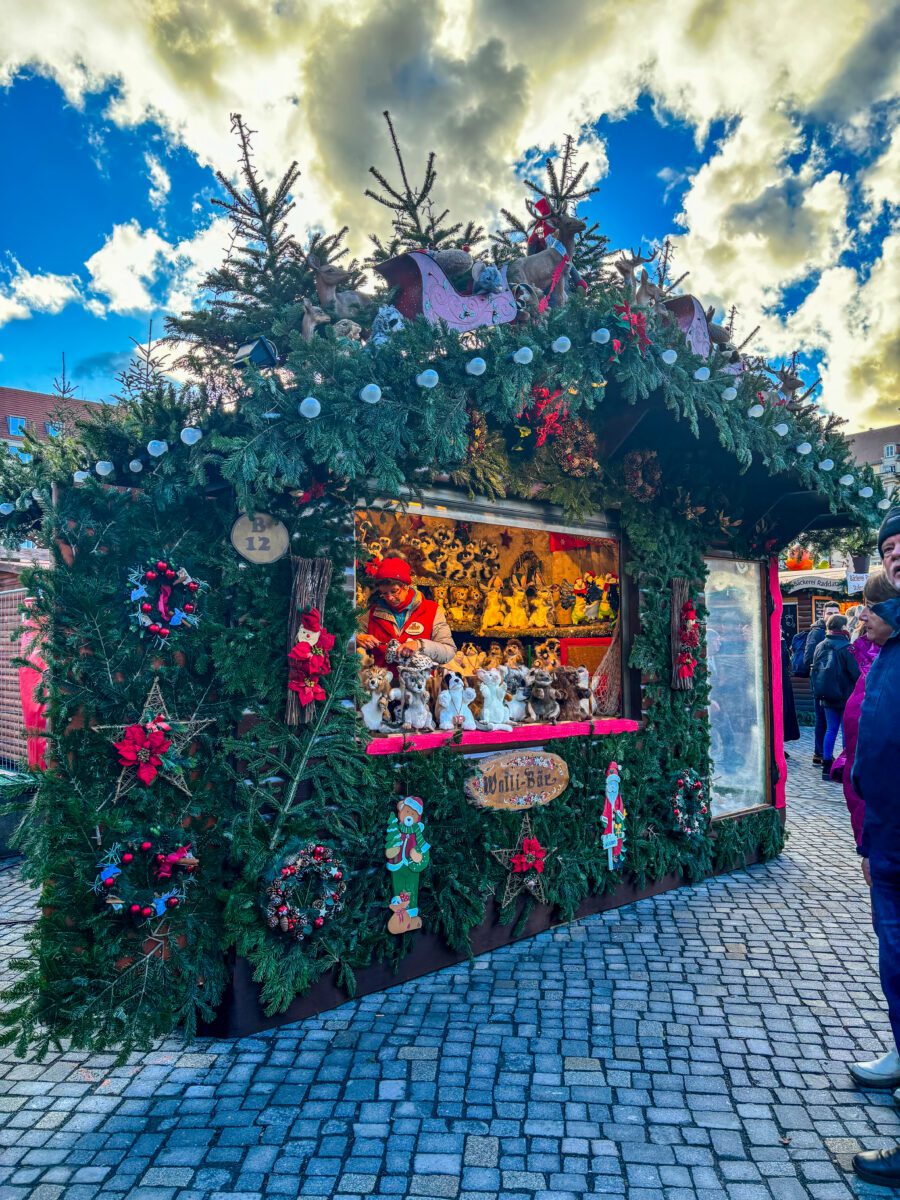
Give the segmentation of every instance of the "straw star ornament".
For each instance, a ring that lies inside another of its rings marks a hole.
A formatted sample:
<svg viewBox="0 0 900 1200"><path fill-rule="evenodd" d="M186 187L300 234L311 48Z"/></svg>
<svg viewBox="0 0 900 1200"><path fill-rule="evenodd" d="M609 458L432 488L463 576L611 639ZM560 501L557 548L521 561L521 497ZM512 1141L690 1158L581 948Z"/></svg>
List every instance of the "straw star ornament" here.
<svg viewBox="0 0 900 1200"><path fill-rule="evenodd" d="M213 723L212 719L179 720L170 716L161 691L159 681L155 680L142 707L139 719L132 724L97 726L97 732L107 732L111 743L117 751L121 771L113 800L114 804L138 786L149 787L158 778L171 784L190 798L191 794L185 775L185 768L188 762L187 749L200 731Z"/></svg>
<svg viewBox="0 0 900 1200"><path fill-rule="evenodd" d="M523 891L527 891L542 903L547 903L543 882L543 874L546 863L555 855L555 847L547 851L532 833L530 818L526 813L523 817L517 842L514 848L491 851L492 856L508 868L509 872L501 904L504 908Z"/></svg>

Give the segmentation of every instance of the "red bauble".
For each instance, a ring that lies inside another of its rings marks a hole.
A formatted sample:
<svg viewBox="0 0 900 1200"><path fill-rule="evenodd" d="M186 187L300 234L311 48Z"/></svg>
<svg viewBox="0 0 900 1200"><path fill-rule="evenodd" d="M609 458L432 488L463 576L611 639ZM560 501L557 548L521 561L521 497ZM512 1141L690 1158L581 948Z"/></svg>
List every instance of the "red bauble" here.
<svg viewBox="0 0 900 1200"><path fill-rule="evenodd" d="M189 581L187 585L188 590L192 592L196 592L199 588L199 584L193 581Z"/></svg>
<svg viewBox="0 0 900 1200"><path fill-rule="evenodd" d="M313 923L316 928L321 928L324 924L324 918L320 916L316 917Z"/></svg>
<svg viewBox="0 0 900 1200"><path fill-rule="evenodd" d="M324 854L324 847L321 845L316 845L314 848L314 855L320 856Z"/></svg>
<svg viewBox="0 0 900 1200"><path fill-rule="evenodd" d="M170 579L174 579L176 576L176 572L171 569L166 569L165 574L166 578Z"/></svg>
<svg viewBox="0 0 900 1200"><path fill-rule="evenodd" d="M105 887L110 888L114 886L115 880L114 878L106 878L103 882Z"/></svg>
<svg viewBox="0 0 900 1200"><path fill-rule="evenodd" d="M286 877L290 874L289 867L281 867L281 876Z"/></svg>
<svg viewBox="0 0 900 1200"><path fill-rule="evenodd" d="M158 623L151 623L148 627L150 633L154 634L158 634L160 631L160 627Z"/></svg>
<svg viewBox="0 0 900 1200"><path fill-rule="evenodd" d="M132 862L134 857L132 853L127 852L122 855L121 859L122 863L126 864Z"/></svg>
<svg viewBox="0 0 900 1200"><path fill-rule="evenodd" d="M282 915L287 913L288 910L286 905L280 905L277 910L278 913Z"/></svg>
<svg viewBox="0 0 900 1200"><path fill-rule="evenodd" d="M129 911L131 913L136 915L141 913L141 906L135 903L131 905Z"/></svg>
<svg viewBox="0 0 900 1200"><path fill-rule="evenodd" d="M194 613L195 607L192 603L185 603L183 606L183 611L188 614Z"/></svg>
<svg viewBox="0 0 900 1200"><path fill-rule="evenodd" d="M179 902L178 898L173 896L169 898L166 902L167 908L174 908L178 906Z"/></svg>
<svg viewBox="0 0 900 1200"><path fill-rule="evenodd" d="M145 852L149 851L152 847L152 843L149 841L143 841L140 845L140 849Z"/></svg>
<svg viewBox="0 0 900 1200"><path fill-rule="evenodd" d="M156 580L157 576L157 572L153 570L147 570L145 573L145 579L149 581Z"/></svg>
<svg viewBox="0 0 900 1200"><path fill-rule="evenodd" d="M145 603L141 604L141 611L146 614L152 613L152 605L146 601Z"/></svg>
<svg viewBox="0 0 900 1200"><path fill-rule="evenodd" d="M339 898L339 893L335 892L331 894L331 899L336 902Z"/></svg>
<svg viewBox="0 0 900 1200"><path fill-rule="evenodd" d="M342 880L343 874L339 869L333 873L333 878L337 880Z"/></svg>
<svg viewBox="0 0 900 1200"><path fill-rule="evenodd" d="M149 906L144 906L141 910L141 915L145 917L149 917L153 915L153 909Z"/></svg>
<svg viewBox="0 0 900 1200"><path fill-rule="evenodd" d="M163 639L168 638L170 634L170 630L166 627L160 627L158 631L158 635Z"/></svg>
<svg viewBox="0 0 900 1200"><path fill-rule="evenodd" d="M156 564L157 570L162 572L167 570L167 563L163 560L159 560Z"/></svg>
<svg viewBox="0 0 900 1200"><path fill-rule="evenodd" d="M288 875L296 875L296 866L292 864L287 869Z"/></svg>

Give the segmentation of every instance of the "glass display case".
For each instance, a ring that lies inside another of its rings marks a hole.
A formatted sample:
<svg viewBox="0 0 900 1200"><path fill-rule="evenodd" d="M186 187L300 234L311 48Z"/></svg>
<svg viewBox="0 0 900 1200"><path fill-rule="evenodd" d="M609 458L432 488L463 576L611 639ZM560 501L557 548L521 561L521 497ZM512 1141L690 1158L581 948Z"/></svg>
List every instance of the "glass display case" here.
<svg viewBox="0 0 900 1200"><path fill-rule="evenodd" d="M711 800L713 818L723 817L771 803L768 769L768 644L765 627L765 585L760 563L709 557L705 597L707 609L707 658L710 682Z"/></svg>

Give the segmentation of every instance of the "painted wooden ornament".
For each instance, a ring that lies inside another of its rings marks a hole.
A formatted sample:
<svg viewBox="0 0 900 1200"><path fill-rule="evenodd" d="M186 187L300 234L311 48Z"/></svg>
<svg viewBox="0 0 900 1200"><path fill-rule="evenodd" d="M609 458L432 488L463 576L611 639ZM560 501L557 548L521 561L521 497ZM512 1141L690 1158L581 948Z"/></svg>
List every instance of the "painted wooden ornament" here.
<svg viewBox="0 0 900 1200"><path fill-rule="evenodd" d="M290 539L286 526L274 517L265 513L244 513L234 522L231 532L231 542L236 551L249 562L260 565L274 563L283 557L288 551Z"/></svg>
<svg viewBox="0 0 900 1200"><path fill-rule="evenodd" d="M606 770L605 801L603 811L603 833L601 842L602 848L608 851L608 866L611 871L618 868L625 856L625 817L627 816L620 790L619 766L613 761Z"/></svg>
<svg viewBox="0 0 900 1200"><path fill-rule="evenodd" d="M419 912L419 895L420 875L430 867L430 845L425 835L424 806L421 797L405 796L397 801L396 814L391 816L387 825L385 849L386 866L391 878L392 896L389 905L392 914L388 921L387 930L393 934L401 934L421 929L422 922Z"/></svg>
<svg viewBox="0 0 900 1200"><path fill-rule="evenodd" d="M526 749L492 755L478 761L478 772L467 779L465 789L469 801L479 807L498 810L524 810L548 804L564 792L569 782L568 764L560 756L537 749Z"/></svg>

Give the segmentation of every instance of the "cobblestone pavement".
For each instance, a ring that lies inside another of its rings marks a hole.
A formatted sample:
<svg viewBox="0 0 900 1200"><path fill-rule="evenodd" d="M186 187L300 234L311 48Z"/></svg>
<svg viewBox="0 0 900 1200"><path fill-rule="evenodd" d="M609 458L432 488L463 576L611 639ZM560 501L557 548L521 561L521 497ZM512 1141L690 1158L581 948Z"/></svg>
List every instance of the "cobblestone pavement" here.
<svg viewBox="0 0 900 1200"><path fill-rule="evenodd" d="M889 1095L854 1090L845 1063L890 1044L878 985L868 903L839 789L821 784L812 772L809 730L802 742L791 747L790 842L782 859L574 924L263 1037L182 1047L172 1041L115 1069L112 1056L58 1055L41 1064L0 1056L0 1200L86 1200L99 1196L132 1200L252 1200L264 1197L458 1197L462 1200L608 1198L635 1200L830 1200L892 1194L854 1181L847 1171L854 1150L888 1145L900 1137L900 1123ZM3 920L29 915L32 899L10 871L0 874ZM0 925L3 961L23 927Z"/></svg>

